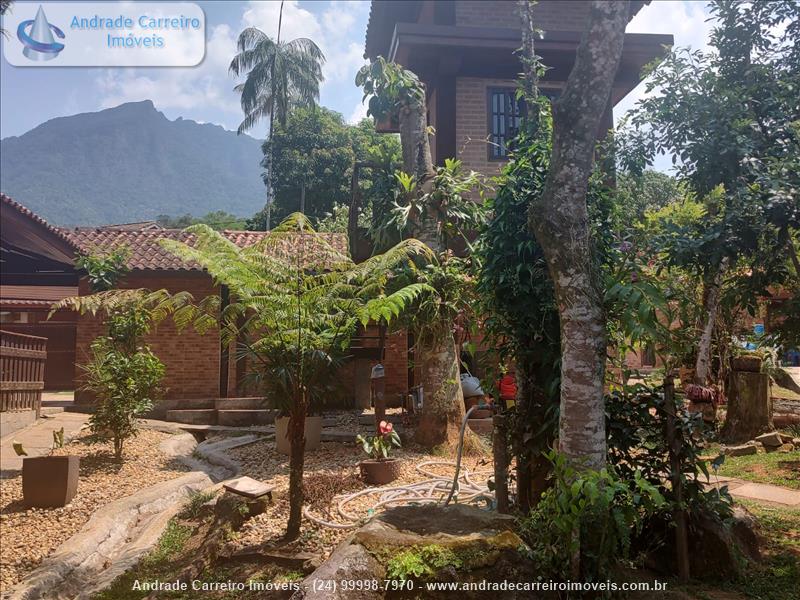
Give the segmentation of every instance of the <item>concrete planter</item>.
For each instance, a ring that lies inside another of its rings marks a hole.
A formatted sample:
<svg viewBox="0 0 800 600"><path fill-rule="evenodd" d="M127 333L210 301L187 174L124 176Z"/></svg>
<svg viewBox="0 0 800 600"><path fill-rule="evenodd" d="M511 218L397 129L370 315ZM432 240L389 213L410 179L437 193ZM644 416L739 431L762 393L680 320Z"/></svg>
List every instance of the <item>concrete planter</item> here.
<svg viewBox="0 0 800 600"><path fill-rule="evenodd" d="M359 464L361 475L365 482L372 485L382 485L390 483L398 478L400 464L398 460L394 458L378 460L371 459L360 462Z"/></svg>
<svg viewBox="0 0 800 600"><path fill-rule="evenodd" d="M307 416L305 419L305 428L304 432L305 440L305 452L316 450L320 445L322 430L322 416ZM288 431L289 417L280 417L275 420L276 426L276 449L279 453L287 455L290 453L290 441L288 435Z"/></svg>
<svg viewBox="0 0 800 600"><path fill-rule="evenodd" d="M41 508L54 508L66 506L75 495L77 491L79 472L79 456L45 456L24 458L22 472L24 501L27 506Z"/></svg>

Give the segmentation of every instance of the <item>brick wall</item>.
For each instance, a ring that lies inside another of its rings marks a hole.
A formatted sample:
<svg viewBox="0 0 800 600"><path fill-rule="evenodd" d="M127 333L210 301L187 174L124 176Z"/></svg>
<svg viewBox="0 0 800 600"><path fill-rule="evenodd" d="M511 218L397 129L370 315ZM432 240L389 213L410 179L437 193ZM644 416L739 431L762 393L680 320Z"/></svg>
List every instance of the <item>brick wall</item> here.
<svg viewBox="0 0 800 600"><path fill-rule="evenodd" d="M457 0L455 4L456 26L494 27L520 29L520 20L517 10L517 0L497 0L492 2L467 0ZM536 27L544 30L567 31L582 31L588 17L590 3L586 0L542 0L534 8Z"/></svg>
<svg viewBox="0 0 800 600"><path fill-rule="evenodd" d="M169 318L156 327L148 336L147 340L154 353L164 362L166 369L164 384L166 391L165 397L170 399L215 398L219 396L219 376L220 340L218 331L213 329L201 336L190 327L179 334ZM202 274L184 273L144 274L140 272L133 272L126 277L121 287L130 288L166 289L171 292L188 291L198 300L208 295L218 293L209 276ZM89 359L91 342L104 332L102 321L89 315L79 317L77 328L76 351L76 401L87 402L91 400L90 394L79 389L81 374L80 365ZM80 284L80 295L88 294L88 283L84 280Z"/></svg>

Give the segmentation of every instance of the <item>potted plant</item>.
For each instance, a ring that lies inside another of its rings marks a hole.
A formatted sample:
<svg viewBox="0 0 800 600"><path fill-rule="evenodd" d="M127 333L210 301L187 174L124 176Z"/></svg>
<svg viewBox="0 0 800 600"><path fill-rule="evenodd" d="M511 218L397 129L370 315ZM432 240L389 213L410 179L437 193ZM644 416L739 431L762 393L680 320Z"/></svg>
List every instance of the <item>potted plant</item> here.
<svg viewBox="0 0 800 600"><path fill-rule="evenodd" d="M381 421L376 435L366 437L359 435L356 440L362 444L363 449L370 458L359 463L362 478L367 483L375 485L383 485L393 481L399 476L399 461L395 458L390 458L389 455L392 448L401 446L400 438L390 422Z"/></svg>
<svg viewBox="0 0 800 600"><path fill-rule="evenodd" d="M13 447L18 456L23 456L22 480L24 501L27 506L39 508L53 508L62 507L68 504L76 494L77 490L79 473L79 455L29 457L20 443L14 442ZM53 450L64 446L64 431L62 427L60 431L53 431Z"/></svg>

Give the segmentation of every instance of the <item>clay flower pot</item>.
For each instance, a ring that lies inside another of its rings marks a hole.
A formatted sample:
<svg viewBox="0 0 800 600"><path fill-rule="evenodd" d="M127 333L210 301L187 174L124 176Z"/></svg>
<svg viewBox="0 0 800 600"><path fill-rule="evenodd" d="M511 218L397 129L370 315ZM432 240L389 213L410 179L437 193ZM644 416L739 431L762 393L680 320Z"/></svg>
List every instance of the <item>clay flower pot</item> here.
<svg viewBox="0 0 800 600"><path fill-rule="evenodd" d="M382 485L390 483L399 477L400 464L398 460L393 458L379 460L371 459L365 460L359 463L361 476L366 483L373 485Z"/></svg>
<svg viewBox="0 0 800 600"><path fill-rule="evenodd" d="M24 458L22 473L24 502L28 507L47 508L63 507L68 504L75 495L77 491L79 472L79 456L44 456Z"/></svg>
<svg viewBox="0 0 800 600"><path fill-rule="evenodd" d="M304 429L305 445L305 451L311 451L316 450L319 446L321 441L322 425L322 416L307 416L305 419ZM288 434L289 417L280 417L275 420L276 428L275 440L276 442L276 449L279 453L287 455L290 453L290 440Z"/></svg>

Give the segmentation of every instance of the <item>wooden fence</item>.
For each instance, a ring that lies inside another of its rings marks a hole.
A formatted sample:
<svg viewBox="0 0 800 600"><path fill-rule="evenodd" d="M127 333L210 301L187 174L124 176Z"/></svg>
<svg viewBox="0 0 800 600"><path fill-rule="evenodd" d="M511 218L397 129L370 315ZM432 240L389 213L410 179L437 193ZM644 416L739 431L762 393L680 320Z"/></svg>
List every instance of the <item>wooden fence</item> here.
<svg viewBox="0 0 800 600"><path fill-rule="evenodd" d="M44 372L47 354L46 349L47 338L4 331L0 331L0 411L14 411L35 410L38 419L40 412L42 391L44 387Z"/></svg>

